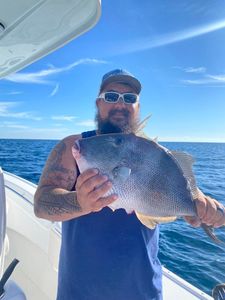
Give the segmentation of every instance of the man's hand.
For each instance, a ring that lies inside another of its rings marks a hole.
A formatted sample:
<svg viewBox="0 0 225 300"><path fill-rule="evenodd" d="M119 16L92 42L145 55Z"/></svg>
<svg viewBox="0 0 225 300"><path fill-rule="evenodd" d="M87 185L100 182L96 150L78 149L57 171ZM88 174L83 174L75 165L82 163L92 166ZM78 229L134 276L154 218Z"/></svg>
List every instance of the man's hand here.
<svg viewBox="0 0 225 300"><path fill-rule="evenodd" d="M118 196L114 194L106 197L103 196L112 188L112 183L108 180L107 176L99 174L98 169L89 169L79 175L77 179L76 186L76 190L77 200L79 203L83 212L88 213L96 211L100 211L104 207L110 204L116 200Z"/></svg>
<svg viewBox="0 0 225 300"><path fill-rule="evenodd" d="M197 217L190 217L188 216L184 218L188 223L195 227L197 227L201 225L201 223L205 223L206 225L210 225L216 228L225 225L225 210L223 206L217 201L208 196L204 195L200 190L199 192L199 197L195 200L197 211Z"/></svg>

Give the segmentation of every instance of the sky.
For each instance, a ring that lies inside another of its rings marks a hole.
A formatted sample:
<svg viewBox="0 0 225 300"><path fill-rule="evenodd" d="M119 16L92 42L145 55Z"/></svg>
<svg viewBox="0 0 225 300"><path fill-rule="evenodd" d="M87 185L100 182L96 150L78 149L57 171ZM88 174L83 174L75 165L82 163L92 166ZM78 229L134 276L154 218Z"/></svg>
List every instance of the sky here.
<svg viewBox="0 0 225 300"><path fill-rule="evenodd" d="M96 128L94 121L96 111L95 102L102 76L111 69L122 68L134 74L142 83L142 91L140 97L141 108L140 119L152 115L145 128L145 132L152 138L158 137L160 141L225 142L225 0L162 0L158 1L148 0L102 0L101 16L98 22L92 29L61 48L18 72L0 80L0 138L41 139L61 139L69 135Z"/></svg>

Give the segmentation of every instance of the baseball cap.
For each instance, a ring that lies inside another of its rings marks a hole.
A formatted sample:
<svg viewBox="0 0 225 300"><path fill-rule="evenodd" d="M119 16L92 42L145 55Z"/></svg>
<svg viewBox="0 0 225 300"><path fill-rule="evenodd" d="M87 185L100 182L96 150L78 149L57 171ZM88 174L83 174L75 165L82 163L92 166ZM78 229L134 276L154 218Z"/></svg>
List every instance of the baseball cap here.
<svg viewBox="0 0 225 300"><path fill-rule="evenodd" d="M105 74L102 78L102 80L100 88L100 93L104 88L104 87L110 83L115 82L121 82L126 83L135 88L136 92L139 94L141 90L141 84L137 78L133 75L127 71L122 69L115 69Z"/></svg>

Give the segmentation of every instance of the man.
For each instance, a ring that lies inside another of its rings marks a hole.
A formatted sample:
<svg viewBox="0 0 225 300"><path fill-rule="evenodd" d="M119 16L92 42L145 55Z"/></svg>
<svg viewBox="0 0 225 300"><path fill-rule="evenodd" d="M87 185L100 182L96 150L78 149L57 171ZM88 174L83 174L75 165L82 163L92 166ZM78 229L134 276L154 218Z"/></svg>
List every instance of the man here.
<svg viewBox="0 0 225 300"><path fill-rule="evenodd" d="M135 214L127 214L124 210L120 209L114 212L106 206L117 199L117 195L104 196L113 186L106 176L99 174L98 170L90 169L80 175L73 156L71 149L76 139L101 134L116 132L134 132L137 126L139 114L139 96L141 89L141 84L134 76L123 70L114 70L103 76L98 97L96 101L97 111L97 130L67 137L54 148L47 161L35 197L35 215L52 221L62 221L62 241L59 268L58 291L57 300L126 300L162 300L161 280L162 276L160 263L157 257L158 249L158 228L151 230L140 223ZM196 202L199 218L185 218L192 226L199 226L201 222L218 227L225 223L225 217L222 206L215 200L206 197L202 194Z"/></svg>

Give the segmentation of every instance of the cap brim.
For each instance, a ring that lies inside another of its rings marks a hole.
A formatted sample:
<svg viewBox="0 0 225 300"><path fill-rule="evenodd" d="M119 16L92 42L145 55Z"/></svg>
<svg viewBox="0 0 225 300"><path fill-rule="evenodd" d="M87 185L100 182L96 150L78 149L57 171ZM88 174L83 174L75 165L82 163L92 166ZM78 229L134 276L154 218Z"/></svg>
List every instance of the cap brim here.
<svg viewBox="0 0 225 300"><path fill-rule="evenodd" d="M104 81L100 87L100 92L109 84L113 82L121 82L126 83L135 88L136 92L139 94L141 90L141 85L139 81L135 78L131 76L127 75L118 75L114 76L111 76Z"/></svg>

